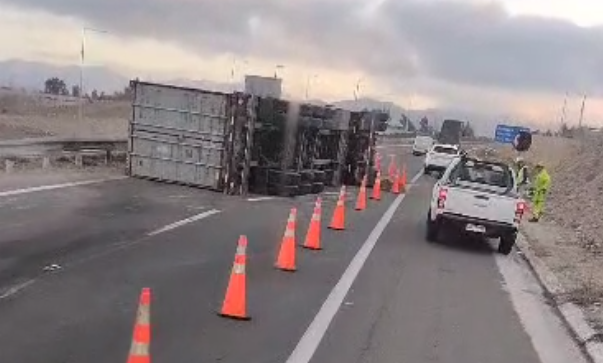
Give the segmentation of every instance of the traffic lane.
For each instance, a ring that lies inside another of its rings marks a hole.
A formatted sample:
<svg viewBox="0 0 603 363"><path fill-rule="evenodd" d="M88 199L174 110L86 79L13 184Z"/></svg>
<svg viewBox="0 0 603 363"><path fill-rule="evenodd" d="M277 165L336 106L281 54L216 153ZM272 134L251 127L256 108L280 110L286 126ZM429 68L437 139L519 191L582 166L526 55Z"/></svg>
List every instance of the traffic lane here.
<svg viewBox="0 0 603 363"><path fill-rule="evenodd" d="M235 197L226 197L218 193L135 179L116 181L15 195L0 198L0 296L14 288L27 283L41 273L44 267L53 264L63 265L73 260L79 260L119 245L124 241L141 237L154 228L214 208L220 209L234 207L245 200ZM397 161L406 162L410 176L421 169L419 165L405 153L397 151Z"/></svg>
<svg viewBox="0 0 603 363"><path fill-rule="evenodd" d="M156 362L192 361L197 360L236 362L247 360L262 362L284 362L350 261L392 200L392 196L386 194L382 202L369 202L369 209L360 213L352 210L356 189L351 187L347 213L347 230L342 232L329 231L326 227L335 204L336 195L325 196L323 208L323 252L298 251L298 271L294 273L277 272L273 267L276 252L283 234L290 206L299 207L297 230L298 242L302 242L312 211L314 195L291 200L277 199L268 203L244 203L203 220L171 231L132 242L124 248L44 276L19 294L0 302L0 313L3 323L0 327L0 361L36 362L85 360L89 363L123 360L129 348L138 295L142 287L149 286L153 291L152 319L153 331L152 353ZM252 322L238 322L218 317L216 312L223 297L233 260L237 240L240 234L246 234L249 240L248 257L248 303Z"/></svg>
<svg viewBox="0 0 603 363"><path fill-rule="evenodd" d="M134 179L80 186L0 198L0 296L16 285L27 282L42 273L45 266L52 264L65 265L114 247L125 241L140 238L152 231L170 223L213 209L223 209L241 202L239 198L225 198L222 194Z"/></svg>
<svg viewBox="0 0 603 363"><path fill-rule="evenodd" d="M393 156L396 167L400 168L406 165L409 180L416 174L421 171L423 167L424 157L412 155L411 149L409 148L392 147L388 146L378 147L377 151L381 156L381 165L383 176L386 176L389 171L389 166Z"/></svg>
<svg viewBox="0 0 603 363"><path fill-rule="evenodd" d="M326 363L359 361L366 362L412 362L417 363L437 361L452 363L481 362L498 363L508 362L539 363L538 357L514 310L508 294L502 288L501 276L495 263L493 247L483 241L470 240L433 244L425 241L425 221L432 184L426 176L412 190L378 243L347 297L345 306L337 315L312 361Z"/></svg>

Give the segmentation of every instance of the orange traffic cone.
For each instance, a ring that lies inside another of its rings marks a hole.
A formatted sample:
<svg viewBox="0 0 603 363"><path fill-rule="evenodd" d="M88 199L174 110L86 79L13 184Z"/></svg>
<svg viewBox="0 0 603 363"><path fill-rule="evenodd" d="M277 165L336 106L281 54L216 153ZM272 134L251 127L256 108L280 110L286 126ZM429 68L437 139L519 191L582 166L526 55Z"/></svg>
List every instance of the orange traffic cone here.
<svg viewBox="0 0 603 363"><path fill-rule="evenodd" d="M367 178L365 175L361 183L360 189L357 200L355 209L358 211L361 211L366 209L366 186Z"/></svg>
<svg viewBox="0 0 603 363"><path fill-rule="evenodd" d="M375 155L375 169L379 171L381 170L381 157L380 153L376 152Z"/></svg>
<svg viewBox="0 0 603 363"><path fill-rule="evenodd" d="M234 262L224 301L219 315L239 320L250 320L251 318L247 315L246 308L246 259L247 237L242 234L239 239Z"/></svg>
<svg viewBox="0 0 603 363"><path fill-rule="evenodd" d="M322 250L320 238L321 230L321 207L322 201L319 196L316 201L314 210L310 224L307 233L303 247L308 249L317 250Z"/></svg>
<svg viewBox="0 0 603 363"><path fill-rule="evenodd" d="M391 154L393 155L390 155L390 163L388 168L388 172L390 180L393 179L394 174L396 169L395 159L395 155Z"/></svg>
<svg viewBox="0 0 603 363"><path fill-rule="evenodd" d="M403 169L400 184L400 189L402 193L404 193L406 192L407 182L407 174L406 165L403 165Z"/></svg>
<svg viewBox="0 0 603 363"><path fill-rule="evenodd" d="M295 253L296 245L295 239L296 219L297 212L296 208L292 208L289 216L283 238L281 244L280 249L275 267L281 270L291 272L296 271Z"/></svg>
<svg viewBox="0 0 603 363"><path fill-rule="evenodd" d="M381 200L381 172L377 170L377 173L373 188L373 192L371 198L372 199L377 201Z"/></svg>
<svg viewBox="0 0 603 363"><path fill-rule="evenodd" d="M151 289L147 288L143 288L140 297L136 320L134 329L132 342L127 363L150 363L150 342L151 338L150 317Z"/></svg>
<svg viewBox="0 0 603 363"><path fill-rule="evenodd" d="M391 188L392 194L398 195L399 193L400 195L400 174L398 170L397 169L394 178L392 182L392 190Z"/></svg>
<svg viewBox="0 0 603 363"><path fill-rule="evenodd" d="M342 186L334 213L330 224L328 228L336 230L345 230L345 186Z"/></svg>

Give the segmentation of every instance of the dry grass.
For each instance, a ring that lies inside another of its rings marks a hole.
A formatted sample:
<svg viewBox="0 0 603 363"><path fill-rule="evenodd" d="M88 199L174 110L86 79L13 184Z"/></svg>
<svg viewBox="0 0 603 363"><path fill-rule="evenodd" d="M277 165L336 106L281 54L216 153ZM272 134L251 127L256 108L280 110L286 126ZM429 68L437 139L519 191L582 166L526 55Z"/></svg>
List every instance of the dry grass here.
<svg viewBox="0 0 603 363"><path fill-rule="evenodd" d="M131 110L128 102L110 102L101 101L92 103L88 102L83 107L83 118L81 123L78 119L78 109L77 100L67 97L51 97L44 95L4 94L0 94L0 139L18 139L30 137L57 136L74 137L89 137L93 136L108 137L126 137L128 120Z"/></svg>
<svg viewBox="0 0 603 363"><path fill-rule="evenodd" d="M583 142L568 139L549 137L535 137L532 149L524 157L531 165L538 161L542 161L552 175L552 188L547 200L545 220L539 224L525 223L522 228L532 246L539 256L559 278L568 293L563 298L572 301L584 307L587 315L595 327L603 328L603 231L603 170L600 165L603 154L603 135L590 134ZM517 155L508 147L499 150L499 154L506 159L511 159Z"/></svg>

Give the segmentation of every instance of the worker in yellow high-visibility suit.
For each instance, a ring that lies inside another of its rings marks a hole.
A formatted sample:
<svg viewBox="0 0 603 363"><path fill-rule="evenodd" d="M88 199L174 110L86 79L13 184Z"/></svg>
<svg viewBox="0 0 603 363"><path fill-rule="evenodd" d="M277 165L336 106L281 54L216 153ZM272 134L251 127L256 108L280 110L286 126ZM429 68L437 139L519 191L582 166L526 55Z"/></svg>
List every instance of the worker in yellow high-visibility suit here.
<svg viewBox="0 0 603 363"><path fill-rule="evenodd" d="M532 206L532 218L530 221L534 222L538 222L542 216L544 211L544 207L546 198L551 186L551 178L549 174L542 163L538 162L535 168L535 174L533 187Z"/></svg>

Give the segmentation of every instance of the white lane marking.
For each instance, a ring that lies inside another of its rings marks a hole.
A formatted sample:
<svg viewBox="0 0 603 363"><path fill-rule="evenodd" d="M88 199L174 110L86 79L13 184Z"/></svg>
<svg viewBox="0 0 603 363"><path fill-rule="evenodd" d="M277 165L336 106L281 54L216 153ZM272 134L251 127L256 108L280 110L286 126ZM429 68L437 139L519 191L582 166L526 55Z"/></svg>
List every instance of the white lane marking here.
<svg viewBox="0 0 603 363"><path fill-rule="evenodd" d="M6 299L7 298L16 294L20 291L24 289L35 282L37 281L35 279L31 279L24 282L20 284L14 286L8 289L3 293L0 296L0 300Z"/></svg>
<svg viewBox="0 0 603 363"><path fill-rule="evenodd" d="M154 231L147 234L147 236L154 236L166 232L170 231L177 228L196 221L203 219L215 214L220 213L220 210L213 209L190 217L173 223L165 226L159 229Z"/></svg>
<svg viewBox="0 0 603 363"><path fill-rule="evenodd" d="M27 188L14 190L4 191L6 192L0 192L0 197L3 197L17 195L43 191L59 189L71 187L102 183L104 182L111 181L126 179L128 176L120 176L116 177L111 177L107 178L75 182L61 184L47 185Z"/></svg>
<svg viewBox="0 0 603 363"><path fill-rule="evenodd" d="M532 344L542 363L564 363L568 362L579 363L587 363L584 357L569 335L559 318L543 298L543 291L528 267L523 264L515 254L507 256L496 255L495 260L498 268L504 280L503 288L509 293L510 299L524 329L531 339Z"/></svg>
<svg viewBox="0 0 603 363"><path fill-rule="evenodd" d="M258 197L254 198L248 198L247 201L252 202L264 201L269 200L276 199L273 197Z"/></svg>
<svg viewBox="0 0 603 363"><path fill-rule="evenodd" d="M412 144L393 144L389 145L379 145L375 148L379 149L383 149L393 147L412 147Z"/></svg>
<svg viewBox="0 0 603 363"><path fill-rule="evenodd" d="M390 222L395 212L407 194L402 194L395 199L381 218L364 243L352 260L338 282L332 290L308 328L285 363L309 363L316 351L337 312L341 306L352 285L375 246L382 233ZM421 172L413 177L412 182L413 184L424 174Z"/></svg>
<svg viewBox="0 0 603 363"><path fill-rule="evenodd" d="M162 228L147 234L148 237L154 236L174 229L179 227L208 217L218 213L221 211L214 209L198 214L183 220L167 225ZM113 253L118 250L138 244L145 240L144 238L140 238L132 242L121 243L113 246L109 249L101 252L70 263L69 267L97 258ZM33 284L37 282L37 279L31 279L17 285L12 286L0 294L0 300L6 299L18 293Z"/></svg>

